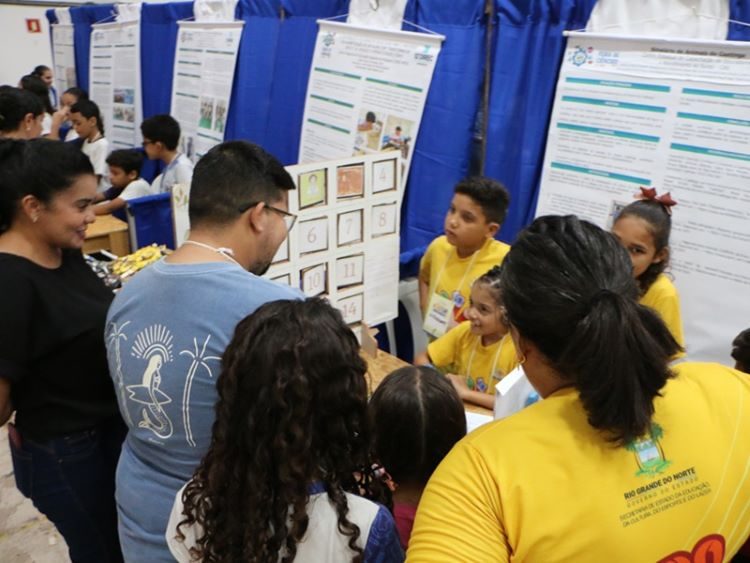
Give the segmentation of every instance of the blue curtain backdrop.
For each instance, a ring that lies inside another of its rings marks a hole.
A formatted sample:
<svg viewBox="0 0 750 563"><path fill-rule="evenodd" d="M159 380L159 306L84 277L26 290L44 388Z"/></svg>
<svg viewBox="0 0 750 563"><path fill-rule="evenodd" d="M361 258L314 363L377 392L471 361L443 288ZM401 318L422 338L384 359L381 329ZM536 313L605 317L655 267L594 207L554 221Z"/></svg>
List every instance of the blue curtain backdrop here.
<svg viewBox="0 0 750 563"><path fill-rule="evenodd" d="M585 26L596 0L497 0L498 33L495 40L487 134L486 175L502 181L512 194L508 216L500 232L500 238L511 243L519 230L531 220L535 209L546 141L547 129L552 107L558 72L565 46L563 31L579 29Z"/></svg>
<svg viewBox="0 0 750 563"><path fill-rule="evenodd" d="M750 3L746 0L730 0L730 19L748 24L750 24ZM730 22L729 26L727 39L739 41L750 41L750 26Z"/></svg>
<svg viewBox="0 0 750 563"><path fill-rule="evenodd" d="M405 19L445 36L437 62L422 118L418 141L415 145L402 213L401 251L404 274L412 273L425 246L434 238L443 233L443 220L453 193L453 186L468 173L471 154L474 123L481 96L484 66L486 24L483 12L484 0L456 0L452 2L436 2L432 0L409 0ZM406 23L404 30L417 31Z"/></svg>
<svg viewBox="0 0 750 563"><path fill-rule="evenodd" d="M243 21L244 25L239 50L225 135L225 139L246 139L265 146L267 124L271 103L271 89L276 71L275 59L281 22L280 16L282 8L280 0L240 0L237 9L237 18Z"/></svg>
<svg viewBox="0 0 750 563"><path fill-rule="evenodd" d="M163 113L169 113L170 109L176 43L178 31L178 21L193 17L192 2L178 2L165 4L143 4L141 14L141 74L143 114L144 118Z"/></svg>

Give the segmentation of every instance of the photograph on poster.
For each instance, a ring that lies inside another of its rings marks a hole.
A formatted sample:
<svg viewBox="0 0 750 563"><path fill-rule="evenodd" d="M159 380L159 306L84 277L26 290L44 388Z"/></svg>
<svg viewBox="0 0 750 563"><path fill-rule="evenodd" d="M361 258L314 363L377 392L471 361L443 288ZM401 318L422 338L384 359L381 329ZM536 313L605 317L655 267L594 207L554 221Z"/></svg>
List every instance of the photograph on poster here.
<svg viewBox="0 0 750 563"><path fill-rule="evenodd" d="M357 254L336 259L336 283L337 289L340 289L357 285L362 284L364 279L364 254Z"/></svg>
<svg viewBox="0 0 750 563"><path fill-rule="evenodd" d="M328 249L328 217L322 217L305 221L301 221L298 226L298 245L300 254L307 254L315 252L323 251Z"/></svg>
<svg viewBox="0 0 750 563"><path fill-rule="evenodd" d="M328 285L327 280L327 263L323 263L306 268L300 271L300 288L307 297L312 297L320 295L327 292Z"/></svg>
<svg viewBox="0 0 750 563"><path fill-rule="evenodd" d="M337 245L342 246L362 242L363 238L363 209L355 210L338 214L337 233Z"/></svg>
<svg viewBox="0 0 750 563"><path fill-rule="evenodd" d="M353 165L341 166L337 168L337 195L338 199L361 197L364 195L364 164L355 164Z"/></svg>
<svg viewBox="0 0 750 563"><path fill-rule="evenodd" d="M363 318L363 294L359 293L339 300L336 306L339 309L346 324L351 324L361 322Z"/></svg>
<svg viewBox="0 0 750 563"><path fill-rule="evenodd" d="M396 203L390 204L386 204L373 206L372 211L372 217L371 228L372 236L375 237L396 233L396 220L397 212Z"/></svg>
<svg viewBox="0 0 750 563"><path fill-rule="evenodd" d="M283 285L290 286L291 286L291 276L290 274L286 274L274 278L270 278L275 282Z"/></svg>
<svg viewBox="0 0 750 563"><path fill-rule="evenodd" d="M214 99L211 97L201 97L200 102L200 116L198 126L205 129L210 129L212 128L214 105Z"/></svg>
<svg viewBox="0 0 750 563"><path fill-rule="evenodd" d="M408 158L412 136L413 121L400 118L396 116L387 116L384 134L382 139L381 150L387 151L392 150L397 150L401 152L401 156L405 159Z"/></svg>
<svg viewBox="0 0 750 563"><path fill-rule="evenodd" d="M325 204L327 200L327 174L325 169L318 169L298 175L299 197L299 208L302 209L318 205Z"/></svg>
<svg viewBox="0 0 750 563"><path fill-rule="evenodd" d="M223 134L225 128L227 108L227 100L218 99L216 102L214 116L213 126L213 130Z"/></svg>
<svg viewBox="0 0 750 563"><path fill-rule="evenodd" d="M130 104L130 105L134 104L135 96L135 90L130 88L115 88L113 92L113 103Z"/></svg>
<svg viewBox="0 0 750 563"><path fill-rule="evenodd" d="M362 109L359 116L357 127L357 134L355 138L354 149L354 154L364 154L367 152L373 152L377 151L379 146L383 125L376 112L370 109Z"/></svg>
<svg viewBox="0 0 750 563"><path fill-rule="evenodd" d="M389 159L387 160L373 162L372 169L372 192L377 193L396 190L396 159Z"/></svg>
<svg viewBox="0 0 750 563"><path fill-rule="evenodd" d="M272 261L272 264L277 264L285 262L289 260L289 241L288 236L282 243Z"/></svg>

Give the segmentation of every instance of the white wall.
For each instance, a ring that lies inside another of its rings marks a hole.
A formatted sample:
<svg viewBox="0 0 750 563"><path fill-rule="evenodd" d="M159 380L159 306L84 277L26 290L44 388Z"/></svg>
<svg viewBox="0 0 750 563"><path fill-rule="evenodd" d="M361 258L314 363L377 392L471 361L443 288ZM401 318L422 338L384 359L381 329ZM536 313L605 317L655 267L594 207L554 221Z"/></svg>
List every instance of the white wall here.
<svg viewBox="0 0 750 563"><path fill-rule="evenodd" d="M49 31L49 25L45 15L47 7L40 7L0 4L0 51L2 55L0 65L0 85L5 84L16 85L22 76L31 72L36 65L43 64L52 68L52 58ZM34 18L39 19L42 26L42 32L33 34L26 31L26 18Z"/></svg>

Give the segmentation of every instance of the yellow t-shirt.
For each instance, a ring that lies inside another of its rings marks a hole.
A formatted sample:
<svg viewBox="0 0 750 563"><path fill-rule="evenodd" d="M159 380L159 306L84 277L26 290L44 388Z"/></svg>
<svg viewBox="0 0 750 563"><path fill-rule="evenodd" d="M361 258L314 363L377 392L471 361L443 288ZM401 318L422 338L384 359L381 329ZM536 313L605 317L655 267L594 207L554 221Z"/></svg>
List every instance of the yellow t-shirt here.
<svg viewBox="0 0 750 563"><path fill-rule="evenodd" d="M429 296L436 292L445 297L451 299L455 291L459 292L463 301L460 306L454 306L453 315L457 323L466 320L463 314L468 305L471 286L475 279L489 271L492 267L500 264L511 247L490 237L483 246L471 256L464 258L458 257L454 246L448 242L444 235L434 239L427 249L420 263L420 279L425 281L429 280Z"/></svg>
<svg viewBox="0 0 750 563"><path fill-rule="evenodd" d="M639 301L640 304L651 308L658 312L671 332L676 341L684 348L685 345L680 309L680 303L679 296L675 287L666 275L661 274L655 281Z"/></svg>
<svg viewBox="0 0 750 563"><path fill-rule="evenodd" d="M438 368L449 373L466 376L467 387L473 390L494 394L494 385L517 365L516 351L509 333L498 341L488 346L482 346L481 337L471 333L471 321L465 321L428 345L427 352L432 363Z"/></svg>
<svg viewBox="0 0 750 563"><path fill-rule="evenodd" d="M411 562L470 561L613 562L657 562L678 551L694 552L694 547L718 549L723 540L728 562L750 534L750 376L717 364L685 363L673 367L678 376L666 384L662 396L656 399L652 430L654 437L627 447L614 447L588 424L586 414L574 388L563 389L510 417L479 428L456 445L434 473L420 501L406 559Z"/></svg>

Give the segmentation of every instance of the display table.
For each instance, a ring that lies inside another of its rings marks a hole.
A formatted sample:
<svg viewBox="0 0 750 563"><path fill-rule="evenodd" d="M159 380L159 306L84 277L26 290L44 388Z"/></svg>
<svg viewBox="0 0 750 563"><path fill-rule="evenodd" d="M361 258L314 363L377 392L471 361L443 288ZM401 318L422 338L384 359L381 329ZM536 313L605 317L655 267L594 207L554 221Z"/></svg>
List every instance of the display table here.
<svg viewBox="0 0 750 563"><path fill-rule="evenodd" d="M396 369L411 365L388 353L378 350L375 358L363 352L362 356L368 364L368 368L370 391L374 391L386 376ZM464 403L465 410L472 413L492 416L494 411L469 403Z"/></svg>
<svg viewBox="0 0 750 563"><path fill-rule="evenodd" d="M102 215L97 217L95 222L88 226L86 233L86 239L83 248L83 253L90 253L102 250L106 250L118 256L124 256L130 253L130 249L127 223L111 215Z"/></svg>

